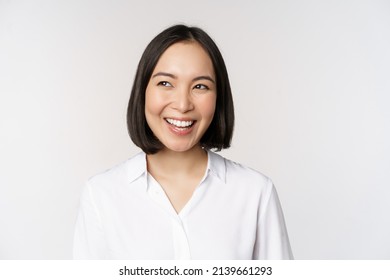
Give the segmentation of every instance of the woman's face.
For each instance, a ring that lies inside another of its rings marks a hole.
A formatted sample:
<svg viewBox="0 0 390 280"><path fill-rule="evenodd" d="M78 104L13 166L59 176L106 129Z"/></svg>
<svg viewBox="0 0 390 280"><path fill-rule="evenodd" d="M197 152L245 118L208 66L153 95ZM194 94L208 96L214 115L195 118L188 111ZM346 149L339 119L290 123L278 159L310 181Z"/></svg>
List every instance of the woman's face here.
<svg viewBox="0 0 390 280"><path fill-rule="evenodd" d="M216 80L212 62L205 50L197 42L180 42L172 45L161 56L153 72L146 89L145 110L145 114L147 122L154 134L167 149L178 152L188 151L196 146L212 121L214 115L216 103Z"/></svg>

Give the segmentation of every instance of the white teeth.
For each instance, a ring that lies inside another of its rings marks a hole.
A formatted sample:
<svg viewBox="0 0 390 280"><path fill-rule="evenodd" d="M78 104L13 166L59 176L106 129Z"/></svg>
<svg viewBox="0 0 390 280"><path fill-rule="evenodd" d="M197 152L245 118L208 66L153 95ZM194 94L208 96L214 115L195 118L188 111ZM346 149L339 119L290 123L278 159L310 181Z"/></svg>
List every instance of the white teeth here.
<svg viewBox="0 0 390 280"><path fill-rule="evenodd" d="M166 120L171 124L176 126L179 127L183 128L184 127L188 127L192 125L194 121L181 121L173 119L167 118Z"/></svg>

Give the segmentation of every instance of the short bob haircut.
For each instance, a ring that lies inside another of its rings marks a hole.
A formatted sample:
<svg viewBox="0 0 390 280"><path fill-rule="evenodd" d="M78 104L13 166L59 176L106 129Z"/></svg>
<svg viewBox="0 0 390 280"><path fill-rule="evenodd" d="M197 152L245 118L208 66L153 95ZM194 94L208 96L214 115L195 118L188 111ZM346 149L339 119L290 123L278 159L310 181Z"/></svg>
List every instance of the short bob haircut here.
<svg viewBox="0 0 390 280"><path fill-rule="evenodd" d="M234 122L234 109L232 95L227 70L222 56L218 48L214 42L205 31L196 27L190 27L183 25L174 25L161 32L152 40L146 48L140 60L134 81L128 106L127 115L127 125L129 134L134 144L141 148L147 154L155 154L165 146L156 138L147 123L145 115L145 95L146 89L152 74L157 63L162 54L172 45L181 41L198 42L205 50L211 59L216 77L217 93L216 107L213 119L209 127L200 140L200 145L205 149L215 149L217 152L224 148L229 148L233 132Z"/></svg>

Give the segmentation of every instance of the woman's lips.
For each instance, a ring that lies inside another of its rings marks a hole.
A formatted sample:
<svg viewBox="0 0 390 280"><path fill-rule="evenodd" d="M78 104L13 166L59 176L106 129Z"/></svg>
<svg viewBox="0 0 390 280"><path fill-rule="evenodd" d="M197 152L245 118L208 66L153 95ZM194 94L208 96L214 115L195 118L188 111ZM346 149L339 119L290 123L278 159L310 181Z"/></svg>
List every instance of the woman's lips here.
<svg viewBox="0 0 390 280"><path fill-rule="evenodd" d="M181 120L170 118L166 118L165 120L170 124L180 128L184 128L192 126L195 121L193 120Z"/></svg>
<svg viewBox="0 0 390 280"><path fill-rule="evenodd" d="M170 118L165 118L165 120L170 130L175 134L181 136L186 135L192 132L194 125L197 122L194 120L181 120Z"/></svg>

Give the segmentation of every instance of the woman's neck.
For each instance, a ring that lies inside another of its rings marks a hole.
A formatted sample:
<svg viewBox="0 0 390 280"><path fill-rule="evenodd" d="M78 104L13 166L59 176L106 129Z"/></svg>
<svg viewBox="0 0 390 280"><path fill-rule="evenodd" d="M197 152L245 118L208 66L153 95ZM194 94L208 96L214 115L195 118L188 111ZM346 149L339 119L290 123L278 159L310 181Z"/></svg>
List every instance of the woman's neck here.
<svg viewBox="0 0 390 280"><path fill-rule="evenodd" d="M171 150L165 149L160 151L155 154L147 155L147 162L148 170L152 175L163 176L181 176L185 174L203 173L207 165L207 152L199 146L195 146L190 150L183 152L176 152Z"/></svg>

